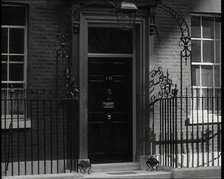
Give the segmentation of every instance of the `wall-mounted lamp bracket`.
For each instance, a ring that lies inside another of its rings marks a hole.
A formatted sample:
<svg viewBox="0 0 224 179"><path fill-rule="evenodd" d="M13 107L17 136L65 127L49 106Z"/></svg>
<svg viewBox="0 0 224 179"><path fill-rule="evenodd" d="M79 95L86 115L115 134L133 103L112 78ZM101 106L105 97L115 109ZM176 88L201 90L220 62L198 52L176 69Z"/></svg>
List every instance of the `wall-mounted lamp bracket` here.
<svg viewBox="0 0 224 179"><path fill-rule="evenodd" d="M117 7L116 12L117 20L119 28L123 30L126 30L134 28L136 15L138 10L137 6L132 2L129 2L124 0L124 1L121 2L120 6Z"/></svg>

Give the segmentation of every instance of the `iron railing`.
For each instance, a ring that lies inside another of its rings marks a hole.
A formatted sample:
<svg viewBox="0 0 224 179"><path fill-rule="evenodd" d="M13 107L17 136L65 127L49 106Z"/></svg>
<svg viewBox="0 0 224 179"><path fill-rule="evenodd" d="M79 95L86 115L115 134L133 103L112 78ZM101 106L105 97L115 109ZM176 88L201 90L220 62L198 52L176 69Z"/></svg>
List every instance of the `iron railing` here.
<svg viewBox="0 0 224 179"><path fill-rule="evenodd" d="M61 173L77 171L77 162L79 154L78 146L79 136L78 104L76 99L70 98L58 97L51 91L38 90L33 93L26 94L23 90L23 96L21 90L14 90L12 91L2 90L1 99L1 114L2 144L1 148L2 160L2 176L11 175L47 174L50 173ZM150 153L157 156L161 166L165 166L177 168L180 167L221 166L221 97L208 95L199 97L200 96L189 95L186 89L186 95L183 97L176 96L159 100L151 106L150 127L149 135Z"/></svg>
<svg viewBox="0 0 224 179"><path fill-rule="evenodd" d="M221 166L221 115L221 96L215 95L215 96L207 94L206 96L189 95L186 88L186 95L181 97L176 96L172 98L167 98L161 99L152 105L151 110L152 120L150 124L149 141L151 148L150 154L155 155L160 162L160 166L175 167L173 168L192 167Z"/></svg>
<svg viewBox="0 0 224 179"><path fill-rule="evenodd" d="M77 100L73 99L68 99L61 97L55 97L55 96L53 91L37 90L28 94L23 90L6 90L1 91L1 125L2 137L1 152L2 160L1 164L2 170L2 176L13 175L45 174L61 173L77 171L78 145L78 134L79 128L77 108L78 108ZM6 94L10 91L9 95Z"/></svg>

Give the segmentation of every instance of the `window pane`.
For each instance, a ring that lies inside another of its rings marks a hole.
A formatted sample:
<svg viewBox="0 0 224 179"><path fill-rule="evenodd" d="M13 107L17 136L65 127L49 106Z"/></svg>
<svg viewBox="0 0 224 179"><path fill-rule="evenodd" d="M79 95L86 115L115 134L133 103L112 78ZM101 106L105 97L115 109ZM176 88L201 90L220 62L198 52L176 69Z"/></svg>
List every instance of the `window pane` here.
<svg viewBox="0 0 224 179"><path fill-rule="evenodd" d="M2 14L0 15L2 15L1 19L2 21L2 25L25 25L26 19L26 8L23 6L6 6L2 5L1 10L2 10Z"/></svg>
<svg viewBox="0 0 224 179"><path fill-rule="evenodd" d="M215 92L215 96L216 98L214 103L215 105L215 110L221 110L221 89L216 89ZM221 115L221 111L218 111L218 114Z"/></svg>
<svg viewBox="0 0 224 179"><path fill-rule="evenodd" d="M214 18L212 17L202 17L202 22L203 34L203 38L212 38L213 40L214 36Z"/></svg>
<svg viewBox="0 0 224 179"><path fill-rule="evenodd" d="M18 99L24 99L24 91L22 90L16 90L18 89L14 90L13 95L12 105L10 102L9 109L9 113L16 114L23 114L24 112L24 100L15 100Z"/></svg>
<svg viewBox="0 0 224 179"><path fill-rule="evenodd" d="M7 114L6 113L6 107L7 109L6 104L7 106L6 100L1 100L1 115ZM7 95L6 90L1 90L1 99L6 99L7 97Z"/></svg>
<svg viewBox="0 0 224 179"><path fill-rule="evenodd" d="M213 64L214 60L214 41L203 41L203 62L212 62Z"/></svg>
<svg viewBox="0 0 224 179"><path fill-rule="evenodd" d="M192 61L195 62L201 62L201 41L198 41L192 40Z"/></svg>
<svg viewBox="0 0 224 179"><path fill-rule="evenodd" d="M191 21L191 29L192 37L195 38L200 38L201 36L200 21L200 17L196 16L192 16Z"/></svg>
<svg viewBox="0 0 224 179"><path fill-rule="evenodd" d="M18 115L18 114L20 115L24 114L24 100L13 100L12 103L12 109L11 106L11 101L9 102L8 111L9 109L9 114ZM19 99L23 99L24 97L20 95L19 98Z"/></svg>
<svg viewBox="0 0 224 179"><path fill-rule="evenodd" d="M193 65L192 68L192 85L195 86L200 86L200 70L199 66L195 65Z"/></svg>
<svg viewBox="0 0 224 179"><path fill-rule="evenodd" d="M132 53L132 31L130 30L126 30L126 31L115 28L89 28L88 31L88 49L90 53Z"/></svg>
<svg viewBox="0 0 224 179"><path fill-rule="evenodd" d="M6 88L7 88L7 84L3 83L1 85L1 89ZM4 92L5 94L5 89ZM2 92L3 92L3 91L2 90Z"/></svg>
<svg viewBox="0 0 224 179"><path fill-rule="evenodd" d="M24 77L23 71L24 72L23 68L23 64L10 64L9 69L10 74L9 75L9 80L12 81L23 81Z"/></svg>
<svg viewBox="0 0 224 179"><path fill-rule="evenodd" d="M216 39L221 39L221 18L215 18L215 23L216 35Z"/></svg>
<svg viewBox="0 0 224 179"><path fill-rule="evenodd" d="M202 93L203 97L205 97L203 101L203 109L206 110L211 110L212 108L212 98L208 98L211 97L213 97L213 89L202 89ZM214 101L213 102L214 104Z"/></svg>
<svg viewBox="0 0 224 179"><path fill-rule="evenodd" d="M202 21L203 33L203 38L214 38L214 18L212 17L202 17Z"/></svg>
<svg viewBox="0 0 224 179"><path fill-rule="evenodd" d="M216 95L217 97L221 97L221 88L220 90L219 88L215 90ZM221 99L220 98L220 100L221 100Z"/></svg>
<svg viewBox="0 0 224 179"><path fill-rule="evenodd" d="M6 55L2 55L1 58L2 63L3 62L7 62L7 56Z"/></svg>
<svg viewBox="0 0 224 179"><path fill-rule="evenodd" d="M2 45L1 50L2 48L1 52L3 53L7 53L8 39L7 41L8 37L8 33L6 28L2 28L2 29L1 33L2 31L1 38L1 47Z"/></svg>
<svg viewBox="0 0 224 179"><path fill-rule="evenodd" d="M213 87L213 66L202 66L202 86Z"/></svg>
<svg viewBox="0 0 224 179"><path fill-rule="evenodd" d="M15 88L20 88L24 89L24 83L18 83L14 84L9 84L13 86L10 87Z"/></svg>
<svg viewBox="0 0 224 179"><path fill-rule="evenodd" d="M9 62L24 62L24 56L10 56L9 60L11 61Z"/></svg>
<svg viewBox="0 0 224 179"><path fill-rule="evenodd" d="M6 83L2 84L2 88L6 88L11 89L12 88L16 90L21 90L19 91L24 90L24 83L22 82L20 83L7 83L9 84Z"/></svg>
<svg viewBox="0 0 224 179"><path fill-rule="evenodd" d="M200 95L200 88L193 88L193 97L199 97Z"/></svg>
<svg viewBox="0 0 224 179"><path fill-rule="evenodd" d="M220 80L221 82L220 77L220 66L215 66L215 70L214 68L215 72L215 87L220 87Z"/></svg>
<svg viewBox="0 0 224 179"><path fill-rule="evenodd" d="M10 53L22 53L23 55L24 51L24 29L10 29Z"/></svg>
<svg viewBox="0 0 224 179"><path fill-rule="evenodd" d="M200 107L199 98L198 98L200 95L200 88L194 88L193 91L193 109L200 109Z"/></svg>
<svg viewBox="0 0 224 179"><path fill-rule="evenodd" d="M206 89L202 89L202 93L203 97L209 97L213 96L213 89L209 88L211 89L207 88Z"/></svg>
<svg viewBox="0 0 224 179"><path fill-rule="evenodd" d="M1 63L1 80L3 81L7 81L7 64L5 63Z"/></svg>
<svg viewBox="0 0 224 179"><path fill-rule="evenodd" d="M220 41L216 41L216 63L220 63L221 55L221 42Z"/></svg>

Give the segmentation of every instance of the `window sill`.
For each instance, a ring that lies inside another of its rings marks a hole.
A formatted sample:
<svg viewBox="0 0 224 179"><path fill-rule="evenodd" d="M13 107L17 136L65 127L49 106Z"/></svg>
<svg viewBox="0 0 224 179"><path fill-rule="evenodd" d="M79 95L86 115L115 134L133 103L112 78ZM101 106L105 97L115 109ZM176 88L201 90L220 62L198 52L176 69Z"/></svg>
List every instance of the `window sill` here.
<svg viewBox="0 0 224 179"><path fill-rule="evenodd" d="M31 128L31 121L29 120L25 121L20 119L19 121L13 121L12 125L12 129L27 129ZM7 121L2 120L1 125L1 129L10 129L11 120L5 120Z"/></svg>

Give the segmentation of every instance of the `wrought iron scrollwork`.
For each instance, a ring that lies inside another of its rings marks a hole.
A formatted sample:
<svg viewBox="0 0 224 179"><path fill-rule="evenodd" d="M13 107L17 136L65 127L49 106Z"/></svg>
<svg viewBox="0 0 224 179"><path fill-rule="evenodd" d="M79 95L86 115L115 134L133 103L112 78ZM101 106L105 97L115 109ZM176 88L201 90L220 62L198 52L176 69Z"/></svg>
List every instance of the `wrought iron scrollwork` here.
<svg viewBox="0 0 224 179"><path fill-rule="evenodd" d="M84 160L83 161L82 159L78 161L78 169L79 169L81 173L86 174L86 172L89 174L94 171L91 170L92 165L91 165L90 161Z"/></svg>
<svg viewBox="0 0 224 179"><path fill-rule="evenodd" d="M70 42L67 42L68 37L69 38L68 36L70 35L66 34L61 34L61 33L57 35L57 38L59 42L60 46L60 47L57 51L57 56L60 57L65 64L68 63L69 59L69 52L70 44L67 44Z"/></svg>
<svg viewBox="0 0 224 179"><path fill-rule="evenodd" d="M164 10L170 14L176 20L177 24L179 27L181 31L181 35L179 43L179 45L181 48L181 58L186 60L184 61L186 62L190 59L191 55L191 40L190 31L186 21L181 14L177 12L173 9L172 8L165 5L161 3L156 3L156 8L160 8Z"/></svg>
<svg viewBox="0 0 224 179"><path fill-rule="evenodd" d="M154 70L149 73L150 82L149 83L149 89L150 101L150 105L154 103L160 99L163 98L173 97L177 95L177 91L176 86L175 84L175 88L172 88L173 84L172 79L169 78L169 76L168 69L166 75L163 73L162 68L163 67L160 67L156 70Z"/></svg>
<svg viewBox="0 0 224 179"><path fill-rule="evenodd" d="M191 63L191 40L190 31L186 21L181 14L177 12L173 9L172 8L165 5L160 2L161 3L156 3L156 8L159 8L169 13L176 21L178 26L179 26L181 33L181 35L179 43L180 49L181 47L180 54L180 94L182 97L182 85L183 81L182 76L182 65L183 59L185 60L185 64L187 64L187 61L190 61Z"/></svg>
<svg viewBox="0 0 224 179"><path fill-rule="evenodd" d="M146 162L147 167L148 165L148 170L153 171L154 170L158 171L159 162L154 156L150 156L148 160Z"/></svg>
<svg viewBox="0 0 224 179"><path fill-rule="evenodd" d="M58 75L58 58L59 58L63 61L66 66L64 73L65 85L65 97L68 98L73 98L77 99L78 97L78 92L79 92L76 86L74 77L70 68L71 68L71 41L72 37L71 33L71 8L70 8L63 14L61 18L57 36L57 40L59 44L59 48L57 51L57 77ZM57 87L58 89L58 85L57 83Z"/></svg>
<svg viewBox="0 0 224 179"><path fill-rule="evenodd" d="M74 77L73 77L72 73L68 67L66 67L64 75L65 77L65 97L68 98L73 98L77 99L78 97L78 95L79 91L75 85Z"/></svg>
<svg viewBox="0 0 224 179"><path fill-rule="evenodd" d="M181 53L181 58L184 59L185 59L185 63L187 63L187 61L191 56L191 38L187 36L184 36L180 37L179 47L180 46L182 48Z"/></svg>

